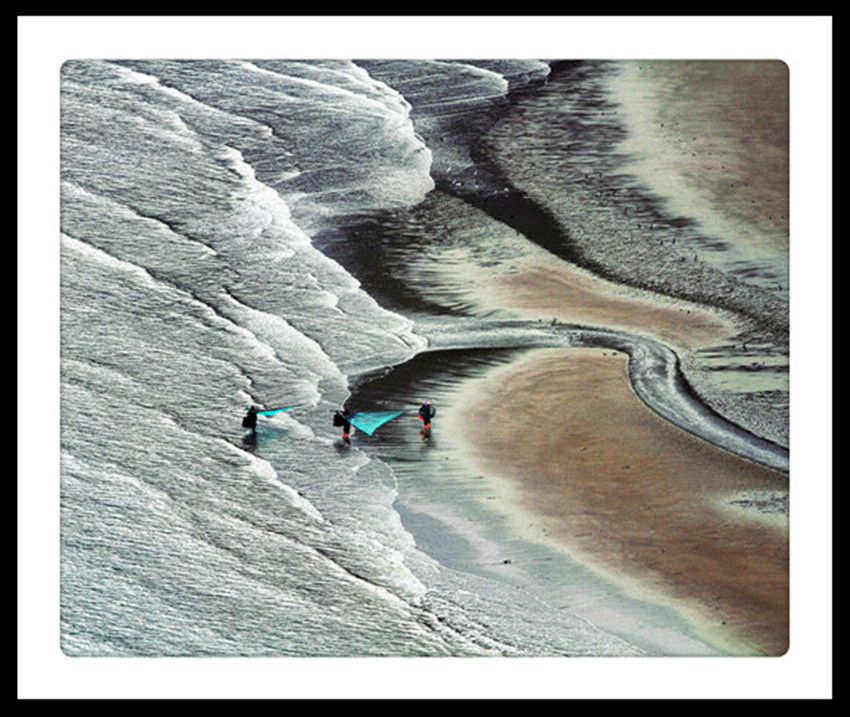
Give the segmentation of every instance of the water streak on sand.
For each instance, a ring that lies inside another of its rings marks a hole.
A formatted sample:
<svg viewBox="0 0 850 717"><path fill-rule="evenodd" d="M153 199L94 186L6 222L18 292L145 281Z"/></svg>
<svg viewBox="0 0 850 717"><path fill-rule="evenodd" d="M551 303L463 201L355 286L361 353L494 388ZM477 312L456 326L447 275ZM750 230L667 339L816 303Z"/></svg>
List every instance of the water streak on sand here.
<svg viewBox="0 0 850 717"><path fill-rule="evenodd" d="M429 339L429 350L442 349L480 348L599 347L620 351L629 356L629 375L634 392L656 413L680 428L735 454L776 470L788 472L788 451L782 447L753 435L718 415L693 396L679 369L678 357L669 347L655 340L614 330L558 323L470 320L456 322L451 328L435 327L431 329L421 321L417 328Z"/></svg>

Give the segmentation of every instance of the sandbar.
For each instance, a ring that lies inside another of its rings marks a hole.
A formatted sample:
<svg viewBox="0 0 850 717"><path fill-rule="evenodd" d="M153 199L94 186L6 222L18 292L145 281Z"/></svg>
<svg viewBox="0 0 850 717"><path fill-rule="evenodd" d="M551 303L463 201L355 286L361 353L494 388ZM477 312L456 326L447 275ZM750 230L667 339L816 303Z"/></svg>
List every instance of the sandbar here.
<svg viewBox="0 0 850 717"><path fill-rule="evenodd" d="M626 354L600 348L534 349L513 363L495 368L482 377L466 383L444 428L463 444L470 466L504 485L508 506L517 507L515 526L532 537L555 544L635 593L675 607L690 617L700 632L732 655L783 655L788 648L789 626L788 512L777 508L787 496L787 476L726 452L667 422L642 403L629 385Z"/></svg>

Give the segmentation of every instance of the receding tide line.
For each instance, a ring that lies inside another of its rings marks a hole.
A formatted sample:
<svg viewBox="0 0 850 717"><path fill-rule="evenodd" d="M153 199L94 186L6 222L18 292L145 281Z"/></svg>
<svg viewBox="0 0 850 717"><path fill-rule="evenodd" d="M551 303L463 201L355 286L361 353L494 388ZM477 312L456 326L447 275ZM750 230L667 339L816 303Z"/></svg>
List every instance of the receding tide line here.
<svg viewBox="0 0 850 717"><path fill-rule="evenodd" d="M673 350L660 342L621 331L558 323L470 319L453 322L451 326L429 326L425 323L417 323L416 330L428 338L428 351L481 348L526 348L593 347L615 349L629 355L629 374L632 386L639 398L650 408L668 421L702 439L737 455L778 471L789 473L789 455L787 449L749 432L724 418L696 398L681 372L678 357Z"/></svg>

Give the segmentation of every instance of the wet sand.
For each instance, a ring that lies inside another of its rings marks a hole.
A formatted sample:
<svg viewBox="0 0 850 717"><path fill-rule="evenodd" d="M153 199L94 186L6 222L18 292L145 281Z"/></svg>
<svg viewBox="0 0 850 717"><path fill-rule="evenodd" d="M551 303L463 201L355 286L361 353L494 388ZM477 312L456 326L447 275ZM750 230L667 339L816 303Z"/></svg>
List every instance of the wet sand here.
<svg viewBox="0 0 850 717"><path fill-rule="evenodd" d="M707 308L686 302L667 300L624 288L580 270L570 264L547 257L543 261L536 252L511 271L492 276L491 282L478 285L477 291L486 295L482 303L489 307L500 307L523 318L544 320L552 318L568 323L605 327L653 337L684 350L699 348L727 339L734 334L734 326L729 317Z"/></svg>
<svg viewBox="0 0 850 717"><path fill-rule="evenodd" d="M788 67L781 61L667 61L623 63L625 71L613 83L613 97L626 107L631 134L620 150L634 157L629 169L665 198L670 209L686 216L698 217L706 231L717 236L732 235L756 253L763 248L787 253L789 244L789 179Z"/></svg>
<svg viewBox="0 0 850 717"><path fill-rule="evenodd" d="M514 516L518 531L561 546L580 561L599 570L642 597L673 605L691 615L706 638L736 655L782 655L788 648L788 516L743 505L784 494L788 476L745 461L703 442L658 417L636 397L627 379L627 356L607 349L542 350L531 351L523 360L490 371L485 377L468 383L452 417L445 417L443 430L468 445L469 466L500 482L508 504L522 507ZM499 406L499 412L481 410L481 406Z"/></svg>

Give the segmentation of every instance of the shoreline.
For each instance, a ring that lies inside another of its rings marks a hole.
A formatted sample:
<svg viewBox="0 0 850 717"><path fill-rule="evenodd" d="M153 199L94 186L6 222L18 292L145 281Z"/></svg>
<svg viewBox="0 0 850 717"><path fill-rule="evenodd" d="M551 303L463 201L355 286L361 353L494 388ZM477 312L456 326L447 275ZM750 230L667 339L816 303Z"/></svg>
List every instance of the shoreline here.
<svg viewBox="0 0 850 717"><path fill-rule="evenodd" d="M504 491L515 529L529 539L555 545L614 580L634 595L673 607L690 616L708 641L721 643L732 655L782 655L788 649L788 516L739 507L756 495L787 495L787 477L711 446L661 419L640 401L629 386L625 356L614 350L582 349L538 349L463 385L453 416L443 417L443 431L465 447L469 469L495 479ZM479 407L498 403L500 412L482 412ZM599 415L588 426L587 416Z"/></svg>

